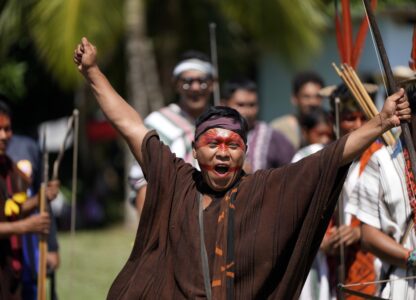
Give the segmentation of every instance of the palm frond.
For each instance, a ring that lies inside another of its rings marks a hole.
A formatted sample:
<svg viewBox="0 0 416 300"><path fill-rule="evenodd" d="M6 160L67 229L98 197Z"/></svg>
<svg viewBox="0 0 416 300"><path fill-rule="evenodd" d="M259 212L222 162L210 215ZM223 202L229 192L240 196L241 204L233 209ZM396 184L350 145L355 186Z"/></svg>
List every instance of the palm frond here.
<svg viewBox="0 0 416 300"><path fill-rule="evenodd" d="M292 62L302 62L305 55L305 48L309 54L320 47L320 33L327 23L326 15L321 11L320 1L316 0L307 1L301 0L281 0L261 1L239 0L222 0L217 2L225 14L231 19L237 22L259 41L260 46L279 53L286 57Z"/></svg>
<svg viewBox="0 0 416 300"><path fill-rule="evenodd" d="M25 18L25 13L30 6L33 5L34 0L18 1L9 0L4 3L4 5L0 11L0 59L6 55L10 48L14 43L18 42L21 35L24 30Z"/></svg>
<svg viewBox="0 0 416 300"><path fill-rule="evenodd" d="M82 36L87 36L100 50L99 59L102 59L115 48L116 43L120 41L120 38L123 27L122 10L122 2L110 0L95 1L75 0L39 0L31 12L30 20L31 31L39 56L58 83L65 88L70 88L77 84L81 79L76 69L73 64L72 57L75 46L78 44Z"/></svg>

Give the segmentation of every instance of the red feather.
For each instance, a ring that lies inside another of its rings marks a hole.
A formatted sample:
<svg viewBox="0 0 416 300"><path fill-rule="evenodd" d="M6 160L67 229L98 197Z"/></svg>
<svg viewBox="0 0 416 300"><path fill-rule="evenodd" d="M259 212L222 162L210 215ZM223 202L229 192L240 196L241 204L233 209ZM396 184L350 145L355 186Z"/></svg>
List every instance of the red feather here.
<svg viewBox="0 0 416 300"><path fill-rule="evenodd" d="M346 56L344 63L351 65L352 45L352 26L351 22L350 5L350 1L348 0L341 0L342 4L342 12L343 30L344 44Z"/></svg>
<svg viewBox="0 0 416 300"><path fill-rule="evenodd" d="M361 55L368 30L368 23L367 18L365 15L361 23L356 37L354 47L352 53L352 57L351 66L355 69L357 68ZM377 0L372 0L371 3L373 10L375 10L377 6Z"/></svg>
<svg viewBox="0 0 416 300"><path fill-rule="evenodd" d="M414 27L412 43L411 60L409 62L409 67L414 71L416 71L416 24Z"/></svg>
<svg viewBox="0 0 416 300"><path fill-rule="evenodd" d="M346 57L344 43L343 36L341 28L341 26L338 14L336 12L335 17L335 21L336 35L336 39L339 53L342 64L343 63L346 61Z"/></svg>

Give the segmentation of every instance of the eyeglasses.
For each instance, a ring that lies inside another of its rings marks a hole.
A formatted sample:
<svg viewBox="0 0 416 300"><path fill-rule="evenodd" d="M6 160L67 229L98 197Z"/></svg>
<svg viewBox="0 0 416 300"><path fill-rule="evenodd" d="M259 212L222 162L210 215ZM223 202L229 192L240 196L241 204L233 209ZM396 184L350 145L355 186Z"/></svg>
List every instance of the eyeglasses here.
<svg viewBox="0 0 416 300"><path fill-rule="evenodd" d="M182 89L187 90L189 90L194 82L196 82L198 83L200 88L203 89L207 89L208 87L208 85L211 80L209 77L204 77L200 78L196 77L195 78L189 77L185 77L187 78L180 78L180 80L182 83Z"/></svg>

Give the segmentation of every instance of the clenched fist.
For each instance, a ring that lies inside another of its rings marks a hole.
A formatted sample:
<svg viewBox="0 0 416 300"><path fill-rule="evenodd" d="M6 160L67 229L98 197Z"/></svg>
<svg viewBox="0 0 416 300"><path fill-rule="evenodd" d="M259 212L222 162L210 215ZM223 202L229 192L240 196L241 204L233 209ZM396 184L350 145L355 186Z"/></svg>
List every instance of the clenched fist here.
<svg viewBox="0 0 416 300"><path fill-rule="evenodd" d="M388 130L396 126L400 125L400 121L409 121L411 118L411 111L409 103L405 92L403 88L401 89L387 98L380 114L380 118L382 125L385 130Z"/></svg>
<svg viewBox="0 0 416 300"><path fill-rule="evenodd" d="M80 44L79 43L74 51L74 61L77 66L79 71L83 74L85 75L88 70L93 67L96 67L96 58L97 52L96 47L87 40L87 38L83 37Z"/></svg>

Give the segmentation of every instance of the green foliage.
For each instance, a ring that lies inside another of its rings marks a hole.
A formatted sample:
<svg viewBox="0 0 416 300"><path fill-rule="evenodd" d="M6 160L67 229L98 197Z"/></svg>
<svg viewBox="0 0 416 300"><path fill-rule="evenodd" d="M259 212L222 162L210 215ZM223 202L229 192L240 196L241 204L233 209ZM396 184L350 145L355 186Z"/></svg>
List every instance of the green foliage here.
<svg viewBox="0 0 416 300"><path fill-rule="evenodd" d="M30 13L29 23L30 31L40 58L62 87L70 88L80 82L81 78L74 66L72 59L74 48L80 41L81 37L86 36L100 49L99 59L105 60L108 54L112 52L120 39L123 27L122 8L122 1L106 0L97 1L77 0L38 0Z"/></svg>
<svg viewBox="0 0 416 300"><path fill-rule="evenodd" d="M13 44L18 42L22 38L22 34L25 30L25 13L31 6L34 1L33 0L19 1L14 1L10 0L3 3L3 6L0 11L0 40L2 41L0 44L0 59L5 57L9 53L10 48Z"/></svg>
<svg viewBox="0 0 416 300"><path fill-rule="evenodd" d="M16 100L20 99L25 95L26 91L24 83L24 78L27 68L26 62L20 62L20 63L9 61L0 65L0 93L6 95L11 99Z"/></svg>
<svg viewBox="0 0 416 300"><path fill-rule="evenodd" d="M320 48L320 34L327 21L325 15L322 11L321 1L315 0L275 0L261 1L239 0L222 0L217 2L219 6L229 19L241 25L244 30L254 37L255 41L259 43L259 46L276 52L287 58L293 63L302 62L306 52L310 53Z"/></svg>
<svg viewBox="0 0 416 300"><path fill-rule="evenodd" d="M14 59L9 59L9 53L15 44L24 43L24 39L22 38L22 34L25 30L24 23L26 10L33 2L33 0L19 1L10 1L4 1L0 6L0 59L0 93L7 95L11 99L17 101L24 97L26 91L24 81L27 68L27 64L24 62L18 62Z"/></svg>

